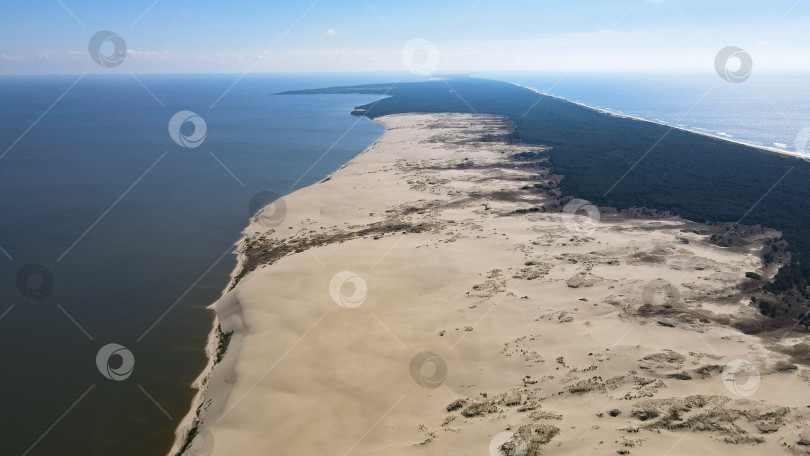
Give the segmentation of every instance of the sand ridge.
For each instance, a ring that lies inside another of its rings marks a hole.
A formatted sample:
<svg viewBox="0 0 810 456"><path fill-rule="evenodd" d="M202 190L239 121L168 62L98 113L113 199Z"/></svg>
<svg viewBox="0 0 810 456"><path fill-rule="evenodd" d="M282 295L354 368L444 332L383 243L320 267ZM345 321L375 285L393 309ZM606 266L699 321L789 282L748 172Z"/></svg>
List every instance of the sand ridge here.
<svg viewBox="0 0 810 456"><path fill-rule="evenodd" d="M759 319L758 311L745 300L746 271L773 276L776 266L764 267L758 255L762 240L779 233L749 230L747 241L727 249L707 242L715 228L670 217L634 217L560 199L541 147L512 143L513 126L498 117L455 114L409 114L377 118L388 130L378 142L323 182L295 192L257 216L244 233L237 284L215 304L218 324L233 336L220 362L201 377L199 399L179 431L174 455L193 426L196 435L184 454L313 454L358 455L467 454L471 455L600 454L760 454L766 451L803 455L810 446L810 369L792 364L762 341L727 326L733 319ZM796 333L792 345L805 341ZM213 338L208 352L217 352Z"/></svg>

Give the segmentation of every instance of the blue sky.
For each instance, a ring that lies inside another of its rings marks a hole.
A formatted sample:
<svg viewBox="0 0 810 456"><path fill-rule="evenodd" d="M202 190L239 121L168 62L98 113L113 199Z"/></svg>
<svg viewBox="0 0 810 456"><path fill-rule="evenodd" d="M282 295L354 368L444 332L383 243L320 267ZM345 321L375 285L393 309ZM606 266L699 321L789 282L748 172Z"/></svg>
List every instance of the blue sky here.
<svg viewBox="0 0 810 456"><path fill-rule="evenodd" d="M713 58L722 47L736 45L751 53L758 71L810 71L810 0L432 0L299 0L295 1L143 0L108 2L85 0L7 0L0 3L0 74L81 73L214 73L325 71L405 71L402 55L404 45L415 38L432 42L439 57L436 72L476 71L713 71ZM111 30L126 40L128 52L123 64L111 69L96 64L87 53L88 41L98 30Z"/></svg>

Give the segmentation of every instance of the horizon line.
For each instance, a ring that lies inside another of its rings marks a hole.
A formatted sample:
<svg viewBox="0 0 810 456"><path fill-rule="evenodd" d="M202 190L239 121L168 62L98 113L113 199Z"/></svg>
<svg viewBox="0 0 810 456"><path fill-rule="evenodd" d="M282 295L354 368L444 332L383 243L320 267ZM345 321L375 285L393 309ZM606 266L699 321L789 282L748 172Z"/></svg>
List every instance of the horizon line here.
<svg viewBox="0 0 810 456"><path fill-rule="evenodd" d="M555 75L564 74L574 75L579 74L648 75L710 75L715 73L711 71L688 69L690 70L595 70L591 71L583 70L495 70L457 71L440 73L422 76L426 79L433 77L460 76L470 76L486 74L551 74ZM143 72L109 73L84 73L85 77L90 76L129 76L133 75L154 76L186 76L209 75L239 75L246 76L298 74L412 74L405 70L378 70L348 71L343 70L339 71L284 71L262 72L170 72L165 73ZM0 77L51 76L76 76L82 74L81 72L67 72L65 73L0 73ZM810 76L810 69L804 70L797 70L765 70L757 72L757 74L768 75L805 75Z"/></svg>

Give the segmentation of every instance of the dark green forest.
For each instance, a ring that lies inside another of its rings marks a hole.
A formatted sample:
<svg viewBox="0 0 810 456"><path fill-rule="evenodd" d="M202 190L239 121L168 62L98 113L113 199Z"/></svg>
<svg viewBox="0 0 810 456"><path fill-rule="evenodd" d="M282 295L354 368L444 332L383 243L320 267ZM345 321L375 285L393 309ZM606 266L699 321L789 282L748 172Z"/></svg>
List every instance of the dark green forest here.
<svg viewBox="0 0 810 456"><path fill-rule="evenodd" d="M516 125L520 142L550 146L549 156L553 173L564 176L559 185L563 194L585 199L601 206L622 209L641 207L670 212L694 221L761 225L782 231L792 259L762 291L776 303L760 306L763 314L805 323L810 273L810 162L800 159L681 130L658 124L613 116L556 98L545 96L511 84L462 76L420 83L380 84L288 92L284 94L359 93L388 96L377 102L358 107L352 114L373 118L390 114L416 112L433 113L440 112L475 113L505 116Z"/></svg>

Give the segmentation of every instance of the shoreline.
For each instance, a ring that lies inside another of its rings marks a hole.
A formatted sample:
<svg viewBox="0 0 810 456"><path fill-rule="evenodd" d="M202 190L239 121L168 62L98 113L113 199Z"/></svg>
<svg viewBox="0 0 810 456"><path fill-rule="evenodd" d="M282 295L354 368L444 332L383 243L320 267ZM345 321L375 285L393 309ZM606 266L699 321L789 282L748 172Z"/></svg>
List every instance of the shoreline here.
<svg viewBox="0 0 810 456"><path fill-rule="evenodd" d="M216 367L219 363L215 360L221 340L221 332L222 323L216 311L218 305L223 298L239 284L240 276L245 266L246 255L240 249L248 239L246 234L267 207L260 209L259 214L252 214L248 224L242 232L242 237L233 244L237 260L235 267L231 272L229 278L218 299L205 308L215 311L211 330L207 337L205 349L207 364L194 381L191 386L197 390L192 400L189 410L179 423L175 431L175 440L166 456L182 456L191 447L189 438L194 439L193 433L198 428L202 408L205 404L205 394L208 386L207 382ZM372 149L377 142L382 139L382 135L379 139L355 156L348 162L319 181L309 186L314 186L331 179L333 175L345 167L348 163ZM238 353L241 342L232 339L233 330L231 330L226 347L225 353ZM366 119L383 127L384 125L372 119ZM302 187L292 193L298 192L309 187ZM208 442L202 442L201 445L205 446ZM285 195L278 198L283 201Z"/></svg>
<svg viewBox="0 0 810 456"><path fill-rule="evenodd" d="M732 139L721 135L704 132L690 128L672 125L668 123L656 121L640 117L630 115L592 106L555 95L544 92L538 89L506 81L502 81L508 84L521 88L529 90L535 93L562 101L574 104L579 106L599 113L616 117L638 121L666 127L715 139L760 150L764 152L776 153L794 158L802 159L806 161L810 161L810 155L800 153L777 148L749 143L739 140Z"/></svg>
<svg viewBox="0 0 810 456"><path fill-rule="evenodd" d="M285 222L269 230L254 216L238 244L239 261L221 298L210 306L217 312L206 350L210 362L195 383L200 387L188 414L179 425L171 454L176 454L198 417L198 444L217 454L255 454L263 449L320 451L334 447L408 455L427 444L431 454L445 454L458 446L479 454L495 433L508 431L499 415L508 416L511 424L528 418L513 408L517 402L529 411L578 380L593 401L610 403L614 384L638 405L661 390L680 395L695 389L669 380L672 368L702 368L701 358L737 353L725 338L736 337L752 346L765 347L757 337L741 335L721 324L689 323L695 316L712 321L757 314L733 303L745 268L755 268L758 236L747 240L748 250L722 249L705 244L705 235L680 233L704 226L672 217L644 221L605 213L602 232L560 232L559 215L529 208L554 207L554 199L524 191L525 184L554 177L505 159L519 153L538 154L536 146L481 142L481 133L506 132L510 126L492 116L403 114L374 119L387 129L379 140L322 181L285 196L289 210ZM681 310L690 320L666 313L646 315L639 313L640 288L657 277L670 279L689 299ZM419 345L444 354L454 369L441 389L427 391L407 375L408 360ZM608 386L589 382L591 371L620 373L634 368L637 356L657 360L642 363L656 381L636 388L617 379ZM346 270L359 271L368 292L358 306L338 289L337 300L328 281ZM596 414L583 415L570 396L558 408L564 423L602 423ZM705 352L695 330L717 345L716 353L668 364L666 350ZM598 360L582 356L595 342L570 347L572 333L587 341L624 333L623 338L596 353ZM281 252L230 287L247 262L246 252ZM481 415L448 415L451 396L482 409ZM772 354L773 360L759 360L764 375L784 386L802 379L775 377L773 363L783 358ZM716 371L705 384L708 401L720 401L725 389ZM382 436L358 436L392 404ZM568 451L584 448L580 438L552 425L563 434L555 440ZM219 345L217 327L234 334L220 363L213 362ZM679 329L666 341L656 340L655 319ZM541 346L520 336L536 324L545 328ZM465 354L479 357L496 375L464 365ZM768 400L786 405L797 398L769 391ZM506 341L505 350L523 353L518 364L495 349ZM669 432L649 446L665 445L682 437ZM659 260L649 260L669 244L682 244ZM530 365L542 372L517 381ZM688 270L685 265L697 262L709 273ZM273 371L271 387L264 378L283 360L285 368ZM551 372L568 368L562 384ZM606 429L596 433L603 439L616 437ZM716 453L728 448L719 443L709 445ZM769 277L776 271L760 267L756 270ZM550 301L531 298L545 294L556 298ZM477 420L487 431L477 437ZM522 439L512 428L510 439ZM460 344L458 356L449 354Z"/></svg>
<svg viewBox="0 0 810 456"><path fill-rule="evenodd" d="M188 412L183 417L175 430L175 440L166 456L173 456L185 454L181 452L193 430L197 428L199 416L199 411L204 404L207 380L211 375L214 368L217 364L215 359L221 336L220 335L221 322L215 310L215 306L230 290L244 262L244 255L238 252L239 245L245 240L244 234L234 245L234 251L237 255L237 264L230 274L229 279L218 300L205 308L215 311L211 330L206 338L205 352L207 360L206 365L191 385L197 391L193 398Z"/></svg>

